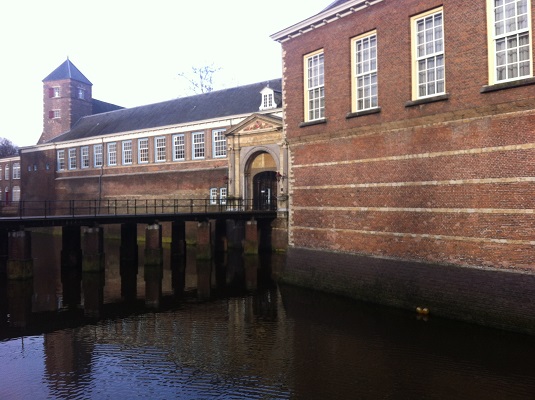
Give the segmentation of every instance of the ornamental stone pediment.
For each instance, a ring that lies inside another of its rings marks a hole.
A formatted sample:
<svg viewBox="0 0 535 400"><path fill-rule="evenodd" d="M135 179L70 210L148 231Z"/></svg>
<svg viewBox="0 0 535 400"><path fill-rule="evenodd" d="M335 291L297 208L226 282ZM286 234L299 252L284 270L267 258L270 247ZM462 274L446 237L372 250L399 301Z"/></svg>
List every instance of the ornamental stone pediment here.
<svg viewBox="0 0 535 400"><path fill-rule="evenodd" d="M227 132L227 135L232 135L237 136L246 135L269 132L278 131L282 130L282 118L276 117L269 115L254 114L247 118L234 128Z"/></svg>

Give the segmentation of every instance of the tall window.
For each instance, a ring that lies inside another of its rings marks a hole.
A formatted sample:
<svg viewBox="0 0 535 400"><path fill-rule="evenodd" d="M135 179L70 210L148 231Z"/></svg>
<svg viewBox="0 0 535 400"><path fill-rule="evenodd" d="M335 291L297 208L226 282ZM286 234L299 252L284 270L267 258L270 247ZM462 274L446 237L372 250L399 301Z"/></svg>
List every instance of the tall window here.
<svg viewBox="0 0 535 400"><path fill-rule="evenodd" d="M133 141L129 140L127 141L123 141L122 144L122 163L123 165L127 165L132 164L133 159L132 156L132 142Z"/></svg>
<svg viewBox="0 0 535 400"><path fill-rule="evenodd" d="M377 34L374 32L356 38L352 41L353 61L353 71L354 75L353 88L355 98L354 111L360 111L378 107L377 72Z"/></svg>
<svg viewBox="0 0 535 400"><path fill-rule="evenodd" d="M166 161L166 138L164 137L156 137L155 140L155 159L157 162L161 162Z"/></svg>
<svg viewBox="0 0 535 400"><path fill-rule="evenodd" d="M2 180L2 168L0 165L0 180Z"/></svg>
<svg viewBox="0 0 535 400"><path fill-rule="evenodd" d="M217 204L218 194L218 188L210 188L210 204L213 205Z"/></svg>
<svg viewBox="0 0 535 400"><path fill-rule="evenodd" d="M81 168L89 168L90 164L89 157L89 147L87 146L85 146L81 148Z"/></svg>
<svg viewBox="0 0 535 400"><path fill-rule="evenodd" d="M492 16L492 22L493 26L489 27L489 32L492 32L492 42L489 46L490 55L489 56L491 83L496 83L528 77L532 76L531 49L530 41L531 33L531 20L530 11L531 7L530 0L489 0L488 11Z"/></svg>
<svg viewBox="0 0 535 400"><path fill-rule="evenodd" d="M103 163L103 145L101 144L96 144L98 145L94 145L93 149L94 155L94 167L102 167Z"/></svg>
<svg viewBox="0 0 535 400"><path fill-rule="evenodd" d="M68 150L68 167L71 171L72 170L77 168L77 153L76 148L72 148Z"/></svg>
<svg viewBox="0 0 535 400"><path fill-rule="evenodd" d="M149 152L148 139L146 138L144 139L139 139L138 142L138 163L148 163L149 161Z"/></svg>
<svg viewBox="0 0 535 400"><path fill-rule="evenodd" d="M20 179L21 172L20 163L14 163L13 166L13 179Z"/></svg>
<svg viewBox="0 0 535 400"><path fill-rule="evenodd" d="M111 166L116 166L117 164L117 146L115 142L111 143L107 143L108 165Z"/></svg>
<svg viewBox="0 0 535 400"><path fill-rule="evenodd" d="M85 98L85 89L80 87L77 90L78 99L80 99L84 100Z"/></svg>
<svg viewBox="0 0 535 400"><path fill-rule="evenodd" d="M16 202L20 201L20 195L21 189L20 191L20 186L13 186L12 191L12 201Z"/></svg>
<svg viewBox="0 0 535 400"><path fill-rule="evenodd" d="M10 180L10 166L11 165L7 164L5 166L5 176L4 174L5 180Z"/></svg>
<svg viewBox="0 0 535 400"><path fill-rule="evenodd" d="M226 204L227 192L227 188L225 187L221 187L219 191L220 200L220 204L224 205Z"/></svg>
<svg viewBox="0 0 535 400"><path fill-rule="evenodd" d="M325 102L324 79L324 54L322 50L305 56L305 101L306 121L312 121L325 118Z"/></svg>
<svg viewBox="0 0 535 400"><path fill-rule="evenodd" d="M227 143L225 133L225 129L218 129L220 130L215 130L212 132L213 136L213 157L216 158L222 157L226 157L227 153L226 146Z"/></svg>
<svg viewBox="0 0 535 400"><path fill-rule="evenodd" d="M193 147L192 151L193 155L193 159L201 159L205 157L205 145L204 132L196 132L192 134L192 143Z"/></svg>
<svg viewBox="0 0 535 400"><path fill-rule="evenodd" d="M443 24L443 13L441 8L412 18L413 44L413 99L416 99L445 93L444 45Z"/></svg>
<svg viewBox="0 0 535 400"><path fill-rule="evenodd" d="M60 171L65 170L65 150L58 150L57 153L57 170Z"/></svg>
<svg viewBox="0 0 535 400"><path fill-rule="evenodd" d="M185 138L183 134L178 134L180 135L174 135L173 138L173 160L176 161L184 160L185 158Z"/></svg>

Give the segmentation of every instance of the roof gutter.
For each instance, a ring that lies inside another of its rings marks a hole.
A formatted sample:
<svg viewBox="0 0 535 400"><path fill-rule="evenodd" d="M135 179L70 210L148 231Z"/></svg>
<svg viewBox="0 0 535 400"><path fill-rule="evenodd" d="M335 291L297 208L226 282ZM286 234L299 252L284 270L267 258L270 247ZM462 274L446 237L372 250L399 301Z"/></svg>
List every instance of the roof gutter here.
<svg viewBox="0 0 535 400"><path fill-rule="evenodd" d="M349 15L359 11L377 3L384 1L382 0L352 0L344 3L336 7L331 8L321 12L307 19L278 32L270 36L270 38L280 43L282 43L293 38Z"/></svg>

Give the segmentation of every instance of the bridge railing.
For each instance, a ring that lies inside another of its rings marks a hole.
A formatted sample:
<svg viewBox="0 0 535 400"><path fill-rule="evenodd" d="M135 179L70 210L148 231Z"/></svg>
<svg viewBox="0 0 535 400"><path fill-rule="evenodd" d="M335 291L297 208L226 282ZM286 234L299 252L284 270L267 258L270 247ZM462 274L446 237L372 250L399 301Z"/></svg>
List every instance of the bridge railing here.
<svg viewBox="0 0 535 400"><path fill-rule="evenodd" d="M104 216L175 214L200 213L213 213L239 211L256 211L260 210L271 211L276 211L276 200L266 204L257 204L250 199L201 199L102 199L42 201L21 201L8 207L0 207L0 217L47 217L68 216L72 217L83 216Z"/></svg>

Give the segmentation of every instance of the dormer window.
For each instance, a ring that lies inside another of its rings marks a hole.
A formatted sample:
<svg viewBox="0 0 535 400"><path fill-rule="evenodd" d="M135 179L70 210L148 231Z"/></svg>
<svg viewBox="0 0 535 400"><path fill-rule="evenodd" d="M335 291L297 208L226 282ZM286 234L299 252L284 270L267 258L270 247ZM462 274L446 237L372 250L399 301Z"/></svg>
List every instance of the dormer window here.
<svg viewBox="0 0 535 400"><path fill-rule="evenodd" d="M272 109L277 107L275 100L273 89L266 87L260 92L262 96L261 106L260 104L259 110L263 110Z"/></svg>

